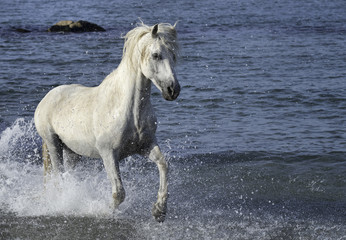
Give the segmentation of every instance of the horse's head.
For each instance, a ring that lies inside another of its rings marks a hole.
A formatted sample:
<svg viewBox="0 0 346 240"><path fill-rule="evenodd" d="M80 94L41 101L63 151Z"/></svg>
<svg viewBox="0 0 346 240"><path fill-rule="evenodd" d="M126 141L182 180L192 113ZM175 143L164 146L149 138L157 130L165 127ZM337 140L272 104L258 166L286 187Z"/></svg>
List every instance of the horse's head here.
<svg viewBox="0 0 346 240"><path fill-rule="evenodd" d="M174 26L167 24L157 24L150 28L151 32L146 35L148 45L142 49L140 66L143 74L146 78L151 80L154 84L162 93L163 98L170 101L175 100L178 96L180 92L180 85L177 79L175 71L175 66L177 58L178 48L176 40L176 32Z"/></svg>

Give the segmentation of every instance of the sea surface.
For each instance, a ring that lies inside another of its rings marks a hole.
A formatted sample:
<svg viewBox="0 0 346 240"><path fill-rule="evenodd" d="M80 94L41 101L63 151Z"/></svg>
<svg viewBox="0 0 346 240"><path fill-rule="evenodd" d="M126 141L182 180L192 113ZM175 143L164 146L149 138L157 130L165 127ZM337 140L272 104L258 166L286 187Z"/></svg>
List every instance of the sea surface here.
<svg viewBox="0 0 346 240"><path fill-rule="evenodd" d="M346 0L237 1L216 0L212 1L108 1L81 0L71 1L29 0L2 0L0 7L0 239L331 239L346 240ZM156 223L150 213L156 198L159 180L157 166L143 157L135 156L125 159L120 165L127 198L117 211L111 211L111 188L100 159L83 159L74 170L63 174L44 186L41 153L41 140L35 129L33 117L36 106L49 90L59 85L76 83L96 87L121 61L124 35L141 21L150 25L161 22L174 23L179 20L177 28L181 51L177 73L183 91L175 102L166 102L153 85L152 101L159 121L157 136L169 163L169 194L167 218L164 223ZM108 31L99 33L47 33L48 27L61 20L81 20L97 23ZM27 29L28 33L17 32L18 28Z"/></svg>

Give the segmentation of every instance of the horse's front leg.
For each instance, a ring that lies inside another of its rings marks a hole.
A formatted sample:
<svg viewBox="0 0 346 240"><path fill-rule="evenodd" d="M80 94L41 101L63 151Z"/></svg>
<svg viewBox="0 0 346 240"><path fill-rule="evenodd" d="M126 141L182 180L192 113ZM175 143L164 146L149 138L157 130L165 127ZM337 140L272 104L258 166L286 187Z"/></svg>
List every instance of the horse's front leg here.
<svg viewBox="0 0 346 240"><path fill-rule="evenodd" d="M165 159L160 149L157 145L154 145L151 150L149 154L149 159L155 162L156 163L159 170L160 182L157 201L154 205L152 210L152 214L158 222L163 222L165 219L167 208L167 200L168 196L167 185L167 175L168 167Z"/></svg>
<svg viewBox="0 0 346 240"><path fill-rule="evenodd" d="M118 208L119 205L124 201L125 197L125 192L121 179L119 167L119 155L117 151L109 150L101 152L101 157L102 157L106 172L107 172L108 179L110 180L112 187L112 195L114 202L114 208Z"/></svg>

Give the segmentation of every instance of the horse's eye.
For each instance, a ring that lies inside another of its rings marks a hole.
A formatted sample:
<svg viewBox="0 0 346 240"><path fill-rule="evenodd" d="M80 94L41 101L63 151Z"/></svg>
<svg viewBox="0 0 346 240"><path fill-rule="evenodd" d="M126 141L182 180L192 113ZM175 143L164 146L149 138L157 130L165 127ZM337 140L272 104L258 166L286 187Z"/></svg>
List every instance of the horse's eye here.
<svg viewBox="0 0 346 240"><path fill-rule="evenodd" d="M153 59L156 60L160 60L163 58L157 53L153 53L152 56Z"/></svg>

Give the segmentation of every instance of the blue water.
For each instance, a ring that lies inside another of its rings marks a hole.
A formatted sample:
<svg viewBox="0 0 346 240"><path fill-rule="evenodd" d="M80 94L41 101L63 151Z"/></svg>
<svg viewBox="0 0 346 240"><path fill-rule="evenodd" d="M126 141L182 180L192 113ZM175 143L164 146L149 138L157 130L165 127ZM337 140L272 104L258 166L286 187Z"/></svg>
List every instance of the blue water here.
<svg viewBox="0 0 346 240"><path fill-rule="evenodd" d="M346 239L346 30L346 1L206 1L184 2L92 1L12 1L1 2L0 20L0 236L5 239L98 239L338 239ZM139 18L150 25L160 22L178 23L177 28L181 51L177 72L183 90L176 102L166 102L153 86L152 100L159 122L157 136L168 159L170 167L168 214L164 224L157 224L150 215L151 204L155 201L158 184L158 172L153 164L140 157L127 158L121 165L127 198L116 214L110 211L110 186L100 161L84 159L75 171L63 175L52 188L44 191L42 165L40 155L41 142L33 123L33 113L38 103L49 90L58 85L76 83L92 86L98 85L120 62L123 44L121 36L134 27ZM49 26L61 20L80 20L92 21L108 30L101 33L67 34L46 32ZM18 33L15 28L26 28L31 33Z"/></svg>

